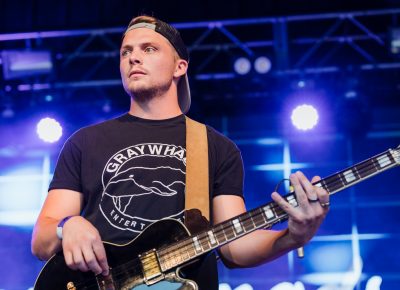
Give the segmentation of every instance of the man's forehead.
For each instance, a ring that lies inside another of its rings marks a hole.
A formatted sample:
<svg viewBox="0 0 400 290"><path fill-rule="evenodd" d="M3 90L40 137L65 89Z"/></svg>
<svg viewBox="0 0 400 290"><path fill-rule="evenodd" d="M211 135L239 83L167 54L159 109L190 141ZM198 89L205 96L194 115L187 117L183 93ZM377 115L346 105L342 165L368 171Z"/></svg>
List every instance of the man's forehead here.
<svg viewBox="0 0 400 290"><path fill-rule="evenodd" d="M136 43L136 42L141 43L164 43L169 45L172 46L166 38L162 35L150 29L146 28L137 28L131 30L126 33L122 42L122 45L133 42Z"/></svg>

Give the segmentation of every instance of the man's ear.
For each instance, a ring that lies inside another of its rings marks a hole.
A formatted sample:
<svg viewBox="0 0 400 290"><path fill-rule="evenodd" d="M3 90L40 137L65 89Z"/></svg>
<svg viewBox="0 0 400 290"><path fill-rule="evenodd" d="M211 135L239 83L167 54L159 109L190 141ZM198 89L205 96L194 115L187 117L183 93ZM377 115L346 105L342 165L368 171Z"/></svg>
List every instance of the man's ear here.
<svg viewBox="0 0 400 290"><path fill-rule="evenodd" d="M178 59L176 62L176 66L174 74L174 77L180 77L186 74L188 67L188 63L187 61L182 59Z"/></svg>

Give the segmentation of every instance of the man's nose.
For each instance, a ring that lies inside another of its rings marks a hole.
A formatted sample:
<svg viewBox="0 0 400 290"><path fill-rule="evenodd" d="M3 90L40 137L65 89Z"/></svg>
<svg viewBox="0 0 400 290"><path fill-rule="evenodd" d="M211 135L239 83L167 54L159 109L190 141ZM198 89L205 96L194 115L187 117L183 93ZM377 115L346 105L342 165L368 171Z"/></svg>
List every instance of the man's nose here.
<svg viewBox="0 0 400 290"><path fill-rule="evenodd" d="M142 59L140 55L136 52L132 52L130 56L129 60L131 64L140 64L142 63Z"/></svg>

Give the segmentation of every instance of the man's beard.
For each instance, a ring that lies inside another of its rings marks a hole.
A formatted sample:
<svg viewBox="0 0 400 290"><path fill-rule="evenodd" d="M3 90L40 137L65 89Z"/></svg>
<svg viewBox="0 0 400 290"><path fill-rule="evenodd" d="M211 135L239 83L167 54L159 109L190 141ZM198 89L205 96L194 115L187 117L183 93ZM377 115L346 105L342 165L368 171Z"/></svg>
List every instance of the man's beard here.
<svg viewBox="0 0 400 290"><path fill-rule="evenodd" d="M140 87L136 89L131 90L127 90L128 94L139 103L145 103L151 100L161 96L165 93L167 92L171 85L171 82L163 84L157 86L147 87Z"/></svg>

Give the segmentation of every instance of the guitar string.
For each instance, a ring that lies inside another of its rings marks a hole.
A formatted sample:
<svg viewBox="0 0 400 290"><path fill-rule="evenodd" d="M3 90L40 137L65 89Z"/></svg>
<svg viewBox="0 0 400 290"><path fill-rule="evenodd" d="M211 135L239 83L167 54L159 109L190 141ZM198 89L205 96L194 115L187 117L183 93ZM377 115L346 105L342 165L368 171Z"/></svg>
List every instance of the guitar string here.
<svg viewBox="0 0 400 290"><path fill-rule="evenodd" d="M180 247L175 248L177 249L172 249L173 247L169 246L164 254L164 258L165 262L170 262L171 258L167 256L172 256L172 264L176 264L175 257L180 257L179 252L182 252L182 249L193 248L192 239L186 239L187 243L184 241L180 243ZM376 168L374 163L374 159L371 159L360 163L354 166L354 169L356 169L360 176L360 177L354 180L362 179L362 175L366 173L373 173L380 170ZM347 180L353 178L354 174L350 173L343 174L346 170L340 172L335 175L327 177L327 179L334 177L337 177L327 183L325 178L325 189L329 190L333 186L339 183L343 186L345 185L340 176L341 173ZM205 251L211 248L207 235L201 233L198 240L204 250ZM250 221L255 225L254 220L259 218L260 216L264 219L260 214L253 215L244 215L245 219L242 219L241 221L246 231L249 231L245 223ZM279 208L275 203L272 208L277 214L280 219L285 212ZM232 231L231 226L232 225L228 225L228 228L224 227L221 228L220 231L224 231L228 229ZM164 250L160 249L159 254ZM228 234L232 237L232 232ZM322 179L317 183L321 182L322 186ZM215 232L214 234L216 235L219 233ZM254 228L250 228L251 231ZM200 237L202 235L206 237ZM191 255L188 253L189 257Z"/></svg>
<svg viewBox="0 0 400 290"><path fill-rule="evenodd" d="M349 179L353 176L349 173L344 174L345 170L344 170L334 175L329 176L325 179L321 180L315 183L321 183L322 186L327 190L340 183L343 187L345 185L340 177L340 174L344 175L347 181ZM365 173L369 173L365 176L380 170L375 168L374 159L369 159L354 166L355 170L357 165L357 170L360 175L361 176L353 181L364 178L362 177ZM182 249L192 245L192 239L189 238L185 240L189 243L182 241L181 246L178 251ZM204 238L199 238L201 245L205 246L209 244L207 236ZM280 208L276 204L272 204L275 211L279 215L283 214L283 210L279 210ZM166 251L166 253L176 251L175 249L171 251L169 247L165 249L160 249L159 253L160 252ZM253 217L250 215L243 215L247 218L240 221L244 223ZM325 180L333 177L337 177L328 182ZM219 230L224 232L227 228L224 227ZM382 156L386 153L384 153L376 157L377 158ZM232 225L227 225L230 230ZM325 186L323 186L323 181L325 181ZM215 236L218 232L214 232Z"/></svg>
<svg viewBox="0 0 400 290"><path fill-rule="evenodd" d="M160 248L157 252L161 254L160 258L164 259L164 263L170 262L171 258L173 259L172 264L176 266L175 258L182 256L178 253L185 251L191 258L191 255L187 249L192 249L195 257L197 254L193 247L193 237L188 237L179 242L175 243L171 245ZM384 153L374 158L370 159L355 165L352 168L356 169L360 177L354 180L363 179L372 173L380 171L373 162L376 159L384 155ZM339 184L345 185L340 177L340 173L346 178L356 176L352 173L344 174L345 170L323 179L313 184L321 183L322 188L327 190L331 187ZM227 221L215 226L214 229L220 228L212 233L216 236L219 245L221 242L217 236L226 237L223 243L229 240L229 236L236 236L233 231L231 221ZM261 218L264 223L268 223L261 208L261 206L253 211L247 212L236 218L243 217L240 221L243 224L250 221L252 223L257 227L255 221L253 220ZM140 265L134 264L134 262L139 262L138 257L133 260L115 267L112 271L114 280L118 282L118 276L124 276L126 272L120 268L134 266L134 269L138 269ZM274 211L277 216L272 222L278 221L288 215L275 203L270 204L270 209ZM204 250L205 245L209 246L207 234L203 233L198 235L199 238L202 234L204 237L197 239ZM145 262L147 270L153 270L159 268L158 262L155 261L150 264ZM85 285L80 283L76 285L83 285L89 287L93 286L97 287L97 283L90 285ZM326 180L335 177L335 178L329 181ZM390 159L389 159L390 163L394 162ZM148 264L152 267L147 268ZM250 231L245 227L244 225L245 230ZM365 177L361 177L366 173ZM259 209L259 213L255 212ZM229 230L228 233L228 237L226 231ZM210 246L207 250L211 248Z"/></svg>
<svg viewBox="0 0 400 290"><path fill-rule="evenodd" d="M174 256L179 257L183 256L178 252L181 252L189 246L190 249L194 246L191 240L189 243L190 244L180 243L181 246L177 248L177 250L172 247L167 248L167 252L163 254L165 262L171 262L173 265L181 261L176 262ZM254 215L250 215L252 214L243 215L244 219L240 219L246 232L255 228L252 225L249 230L248 227L249 220L256 228L256 223L260 217L259 213ZM365 173L365 171L370 172L375 172L375 164L371 163L371 160L366 161L358 164L358 172L361 174ZM202 247L202 251L205 251L211 248L207 234L203 233L198 236L198 240ZM336 173L336 178L328 182L325 182L328 188L339 181L343 186L345 185L340 177L340 174L345 175L343 176L351 177L351 173L344 174L345 170L337 174ZM275 205L271 208L274 209L279 218L283 218L282 214L283 216L286 213ZM234 237L231 225L228 225L228 229L230 230L229 235L230 236ZM226 232L227 228L223 227L219 230ZM168 256L172 256L173 261L167 261L172 259ZM158 252L162 254L162 250ZM214 233L217 234L217 232Z"/></svg>
<svg viewBox="0 0 400 290"><path fill-rule="evenodd" d="M164 258L164 263L170 262L168 260L173 259L172 265L176 265L176 257L182 257L182 249L186 249L185 252L191 258L191 254L187 251L187 248L191 249L195 257L196 253L193 249L193 243L191 238L188 238L175 245L169 246L165 249L161 248L158 253L164 251L160 258ZM373 163L374 159L371 158L354 166L360 176L359 178L353 180L362 179L369 176L360 177L365 173L373 173L381 170L376 168L376 164ZM328 179L336 176L336 178L327 183L325 178L325 190L339 183L343 186L345 185L340 177L341 173L347 180L353 178L354 174L350 173L344 174L345 170L326 178ZM262 212L252 215L246 214L242 216L246 218L241 220L241 221L246 231L248 231L246 224L250 221L256 227L260 220L265 224L265 219ZM205 251L212 248L207 237L207 233L203 233L197 236L200 238L198 240L204 250ZM228 235L234 237L231 225L225 228L226 224L213 234L217 235L221 232L223 232L225 237L227 228L232 231ZM272 204L272 209L275 211L279 218L283 218L282 215L285 215L285 212L279 208L276 204ZM154 263L158 269L158 263ZM383 156L384 154L376 157L377 158ZM182 261L181 258L178 263ZM224 241L225 243L229 238ZM323 180L320 180L321 184ZM260 208L256 209L260 211ZM255 228L250 228L251 230ZM171 250L172 248L176 249ZM390 160L391 164L392 160Z"/></svg>
<svg viewBox="0 0 400 290"><path fill-rule="evenodd" d="M172 249L172 245L165 249L160 249L159 252L160 253L164 252L164 260L169 261L167 260L172 260L167 256L170 255L180 257L179 253L173 254L176 252L180 252L187 247L192 248L193 244L192 239L188 238L180 243L180 247L176 249ZM350 173L343 174L346 170L340 172L335 175L327 177L324 181L325 181L325 186L327 190L340 183L343 187L345 185L340 176L341 173L347 180L353 178L354 174ZM360 177L354 180L362 179L364 174L378 171L373 162L375 160L371 159L355 165L354 168L359 173ZM198 240L204 250L204 251L210 249L209 241L206 234L202 233L204 234L200 234ZM255 223L252 219L260 217L260 213L254 216L246 214L242 216L246 218L241 220L242 224L251 221L251 223ZM286 213L275 204L273 204L272 208L277 214L282 219L281 215ZM224 227L221 228L220 231L224 231L228 229L232 231L231 225L228 225L228 228ZM322 180L315 183L320 183L324 188ZM326 180L333 177L336 177L328 182ZM245 230L249 231L245 224L244 226ZM232 232L228 234L232 237ZM377 157L383 156L383 154ZM200 237L202 235L206 237ZM214 233L216 236L217 232ZM174 261L171 262L174 264ZM249 229L252 230L252 228Z"/></svg>
<svg viewBox="0 0 400 290"><path fill-rule="evenodd" d="M176 264L175 257L181 257L182 254L178 252L180 252L184 249L193 249L193 244L191 239L187 237L186 241L190 243L185 243L183 240L179 245L170 246L166 248L167 252L166 252L161 256L164 256L165 264L169 260L173 259L173 265ZM354 168L359 175L358 179L354 179L354 181L365 178L371 173L375 172L380 171L373 162L374 162L374 159L371 159L360 163L354 166ZM327 177L327 178L316 183L322 182L325 181L325 186L327 190L340 183L343 187L345 185L340 176L341 173L344 176L346 180L353 179L355 175L351 172L344 174L347 170L343 170L335 175ZM265 219L262 213L256 213L253 215L243 215L244 219L241 220L242 224L246 231L248 231L246 224L250 221L256 228L261 219L264 224ZM212 248L207 237L207 234L203 233L199 235L199 241L203 249L207 250ZM218 232L214 232L215 235L224 232L224 237L227 229L232 230L228 235L233 237L233 232L230 224L228 227L221 227ZM272 204L272 208L281 219L285 212L279 208L276 204ZM325 180L333 177L337 177L336 178L328 182ZM190 258L191 254L186 250L185 251ZM158 269L158 263L153 263L157 267ZM366 176L362 177L365 173L369 173ZM160 252L166 249L160 249L159 252ZM192 251L196 256L195 251ZM170 248L177 248L173 250ZM254 228L250 228L251 231ZM392 163L392 160L389 161ZM379 157L384 155L380 155Z"/></svg>
<svg viewBox="0 0 400 290"><path fill-rule="evenodd" d="M361 176L361 173L370 172L374 172L378 171L373 163L373 159L366 161L359 164L358 167L359 167L358 171ZM248 221L249 219L255 225L254 219L262 218L262 220L265 220L264 215L263 217L262 212L258 213L257 212L254 216L250 215L244 215L242 216L247 218L240 221L244 223ZM339 178L334 179L324 185L328 188L334 184L337 184L339 181L344 186L343 182L340 177L340 174L346 175L342 173L346 171L342 171L337 174L327 178L330 178L335 176L339 176ZM175 245L175 249L176 248L180 251L184 248L193 248L191 239L187 238L186 240L190 242L185 245L176 247L178 245ZM279 217L283 214L285 214L285 212L278 207L277 208L276 204L272 204L272 209L276 212ZM175 254L176 250L172 251L167 251L167 253L164 253L171 256L171 252L172 253L172 257L177 256L179 256L179 253ZM226 229L223 225L219 231L224 233L227 228ZM204 248L205 243L202 241L204 241L204 237L199 239L200 240L203 247ZM157 266L149 269L154 269L157 267L158 269L158 263L153 263L152 264ZM120 276L118 274L123 272L119 271L115 271L116 276ZM126 262L127 265L131 264L131 262ZM232 229L230 225L229 224L228 229ZM169 249L172 247L170 246L165 249ZM322 184L322 180L318 181ZM216 232L213 234L217 235L218 233ZM205 244L209 244L207 240ZM170 259L167 256L166 260ZM367 165L365 166L359 166L361 165ZM243 227L246 229L246 226ZM364 170L359 170L362 169ZM259 207L258 210L260 209ZM190 258L190 253L189 256Z"/></svg>
<svg viewBox="0 0 400 290"><path fill-rule="evenodd" d="M337 175L342 174L346 181L351 180L350 182L344 183L341 178L336 179L331 181L329 185L326 186L328 191L333 191L353 182L364 179L374 173L380 171L388 169L385 167L378 168L377 164L375 164L373 159L371 159L360 163L354 166L355 172L352 170L349 173L343 174L348 171L346 169L336 174ZM335 176L333 175L326 178L316 183L319 183L328 179ZM396 164L391 159L390 161L390 165ZM383 156L382 154L376 158Z"/></svg>

